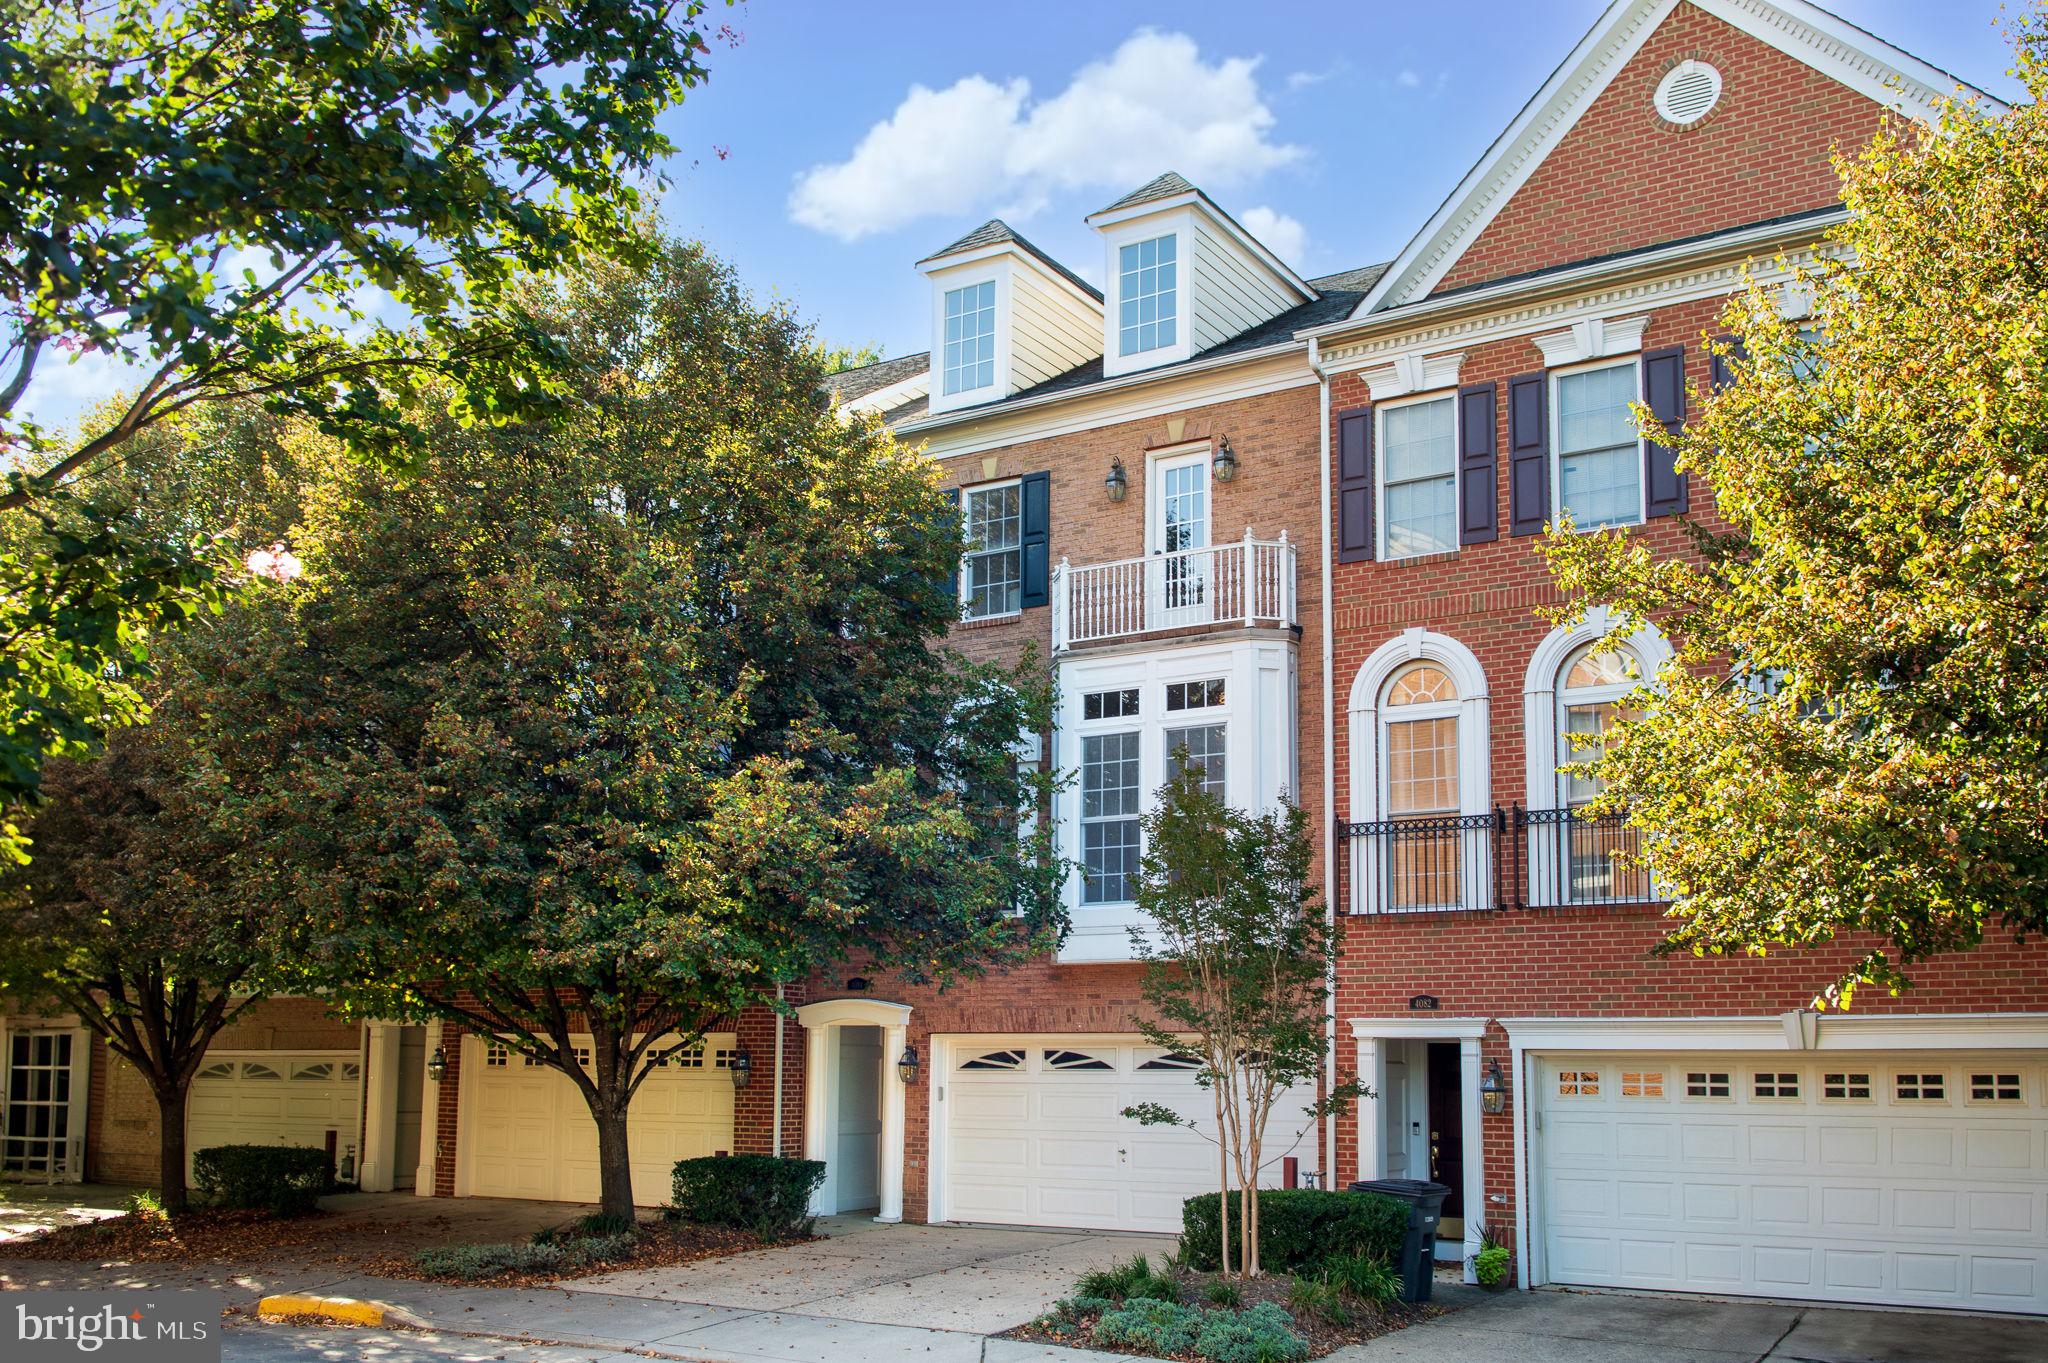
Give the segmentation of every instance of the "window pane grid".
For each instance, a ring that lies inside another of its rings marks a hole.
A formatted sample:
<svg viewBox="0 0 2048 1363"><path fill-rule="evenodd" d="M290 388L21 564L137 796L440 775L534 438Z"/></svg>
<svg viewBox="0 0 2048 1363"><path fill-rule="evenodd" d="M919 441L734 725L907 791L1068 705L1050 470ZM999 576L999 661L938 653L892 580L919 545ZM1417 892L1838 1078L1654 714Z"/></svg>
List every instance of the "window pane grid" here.
<svg viewBox="0 0 2048 1363"><path fill-rule="evenodd" d="M1087 904L1125 903L1131 899L1131 882L1138 870L1140 785L1139 766L1140 734L1128 732L1083 737L1081 762L1083 902Z"/></svg>
<svg viewBox="0 0 2048 1363"><path fill-rule="evenodd" d="M1220 800L1226 796L1226 725L1216 724L1165 730L1165 739L1168 755L1176 773L1182 768L1178 756L1184 748L1186 765L1202 771L1201 789Z"/></svg>
<svg viewBox="0 0 2048 1363"><path fill-rule="evenodd" d="M1631 364L1560 376L1557 381L1557 431L1560 510L1569 514L1580 529L1631 523L1640 520L1640 446L1630 407L1636 398L1636 366Z"/></svg>
<svg viewBox="0 0 2048 1363"><path fill-rule="evenodd" d="M1015 483L995 488L970 490L965 494L968 548L964 566L966 618L975 619L1013 613L1021 610L1021 487Z"/></svg>
<svg viewBox="0 0 2048 1363"><path fill-rule="evenodd" d="M1177 238L1172 234L1119 248L1119 329L1121 354L1128 355L1177 344Z"/></svg>
<svg viewBox="0 0 2048 1363"><path fill-rule="evenodd" d="M1381 436L1384 488L1385 553L1391 558L1451 551L1457 547L1455 467L1455 401L1447 398L1388 409L1383 415Z"/></svg>
<svg viewBox="0 0 2048 1363"><path fill-rule="evenodd" d="M990 281L946 292L944 301L945 323L943 391L946 395L977 390L994 384L995 332L994 282Z"/></svg>

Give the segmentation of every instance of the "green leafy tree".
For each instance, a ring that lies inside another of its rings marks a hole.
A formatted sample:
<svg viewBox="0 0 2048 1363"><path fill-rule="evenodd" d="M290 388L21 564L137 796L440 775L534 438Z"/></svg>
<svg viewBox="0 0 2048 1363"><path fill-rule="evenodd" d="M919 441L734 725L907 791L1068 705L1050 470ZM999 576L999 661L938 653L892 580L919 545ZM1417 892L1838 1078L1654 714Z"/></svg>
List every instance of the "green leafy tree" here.
<svg viewBox="0 0 2048 1363"><path fill-rule="evenodd" d="M692 246L660 244L645 268L590 268L531 300L586 377L569 420L493 428L437 426L435 459L404 483L360 467L339 480L310 514L291 630L221 664L242 685L213 709L217 749L234 752L227 817L252 821L275 884L321 926L326 976L338 997L373 1015L445 1018L491 1034L570 1079L595 1121L605 1213L632 1211L627 1115L638 1087L663 1059L786 982L858 952L917 981L945 983L1048 943L1057 926L1049 827L1022 841L1017 824L1037 792L1017 766L1019 733L1044 727L1044 681L970 665L945 650L961 533L928 462L871 425L841 423L823 400L816 344L785 311L756 307L728 270Z"/></svg>
<svg viewBox="0 0 2048 1363"><path fill-rule="evenodd" d="M1311 884L1313 849L1304 812L1291 804L1261 815L1235 809L1204 789L1200 765L1178 765L1144 822L1145 849L1134 899L1149 927L1132 929L1133 952L1146 964L1140 992L1153 1011L1133 1023L1151 1044L1200 1059L1197 1080L1212 1096L1219 1151L1221 1266L1231 1272L1232 1201L1237 1207L1238 1263L1247 1276L1259 1275L1259 1176L1273 1157L1266 1154L1268 1126L1292 1089L1318 1080L1326 1050L1330 973L1339 943ZM1365 1092L1353 1081L1330 1085L1316 1102L1304 1105L1290 1147L1322 1117ZM1165 1104L1145 1103L1123 1113L1147 1125L1199 1126Z"/></svg>
<svg viewBox="0 0 2048 1363"><path fill-rule="evenodd" d="M1712 490L1726 533L1699 533L1697 556L1657 559L1632 535L1553 536L1545 550L1576 611L1597 602L1663 625L1678 653L1587 767L1606 784L1594 810L1622 812L1644 833L1647 861L1675 899L1669 950L1753 955L1840 940L1860 956L1819 1002L1848 1005L1859 982L1900 992L1917 961L1977 945L1988 932L2048 930L2048 349L2048 113L2048 31L2038 10L2020 26L2018 74L2033 98L2007 111L1952 103L1932 133L1893 128L1839 167L1850 220L1830 234L1829 262L1800 278L1814 299L1810 318L1786 319L1773 291L1754 287L1731 304L1722 326L1743 338L1724 392L1695 394L1678 458Z"/></svg>
<svg viewBox="0 0 2048 1363"><path fill-rule="evenodd" d="M78 750L141 712L127 680L150 636L217 605L220 569L211 539L167 540L139 534L118 507L69 487L117 462L140 432L195 405L247 397L303 418L366 458L403 465L422 452L418 408L427 397L470 422L527 414L556 394L561 355L510 289L520 274L638 250L642 188L671 148L655 119L704 78L707 40L699 1L593 0L573 7L494 0L451 7L417 0L344 0L314 8L262 0L0 0L0 407L0 443L14 458L0 506L38 521L0 552L0 626L9 709L0 723L0 797L31 799L44 756ZM136 369L135 391L73 433L48 432L21 410L31 380L66 355L118 356Z"/></svg>
<svg viewBox="0 0 2048 1363"><path fill-rule="evenodd" d="M857 346L825 347L822 353L822 362L826 375L830 375L878 363L885 358L884 347L878 343L870 343Z"/></svg>

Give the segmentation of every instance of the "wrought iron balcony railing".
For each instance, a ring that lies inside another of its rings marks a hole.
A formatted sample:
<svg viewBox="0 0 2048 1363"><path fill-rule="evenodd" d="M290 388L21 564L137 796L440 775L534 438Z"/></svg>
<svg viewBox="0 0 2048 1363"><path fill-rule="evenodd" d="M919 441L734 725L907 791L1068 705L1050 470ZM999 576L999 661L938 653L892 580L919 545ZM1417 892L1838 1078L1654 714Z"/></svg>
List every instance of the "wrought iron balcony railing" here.
<svg viewBox="0 0 2048 1363"><path fill-rule="evenodd" d="M1347 912L1365 915L1658 903L1665 899L1641 855L1640 833L1619 814L1588 818L1571 809L1526 810L1517 805L1478 815L1424 816L1341 825L1339 832L1341 863L1345 869Z"/></svg>

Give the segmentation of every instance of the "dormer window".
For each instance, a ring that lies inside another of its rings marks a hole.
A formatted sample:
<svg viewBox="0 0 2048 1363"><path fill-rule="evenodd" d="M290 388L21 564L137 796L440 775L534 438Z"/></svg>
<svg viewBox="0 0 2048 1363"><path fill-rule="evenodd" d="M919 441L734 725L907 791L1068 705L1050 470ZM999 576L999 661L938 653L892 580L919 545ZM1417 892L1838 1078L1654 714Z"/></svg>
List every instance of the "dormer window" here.
<svg viewBox="0 0 2048 1363"><path fill-rule="evenodd" d="M1119 253L1120 354L1133 355L1177 344L1177 235L1169 234L1121 246Z"/></svg>
<svg viewBox="0 0 2048 1363"><path fill-rule="evenodd" d="M943 394L950 395L991 387L995 382L996 352L996 287L992 279L945 292L944 300Z"/></svg>

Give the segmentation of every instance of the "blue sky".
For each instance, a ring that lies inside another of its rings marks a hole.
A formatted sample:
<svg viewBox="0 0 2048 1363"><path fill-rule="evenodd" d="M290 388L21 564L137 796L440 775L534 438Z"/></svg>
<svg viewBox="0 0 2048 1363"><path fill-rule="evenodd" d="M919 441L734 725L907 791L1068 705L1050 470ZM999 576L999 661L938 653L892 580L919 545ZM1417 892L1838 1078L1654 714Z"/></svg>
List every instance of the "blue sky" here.
<svg viewBox="0 0 2048 1363"><path fill-rule="evenodd" d="M671 229L703 240L734 263L751 288L791 300L832 344L879 343L893 356L925 348L929 298L912 262L997 213L1069 266L1099 283L1100 249L1081 217L1166 168L1186 173L1307 276L1389 259L1606 6L1599 0L1441 0L1434 4L1087 4L1053 0L1025 6L760 0L711 15L740 34L738 45L713 44L711 81L664 121L678 148L663 209ZM2009 99L2017 95L1995 0L1834 0L1836 12L1930 62ZM40 419L60 423L119 384L105 364L83 364L40 374L31 402Z"/></svg>

